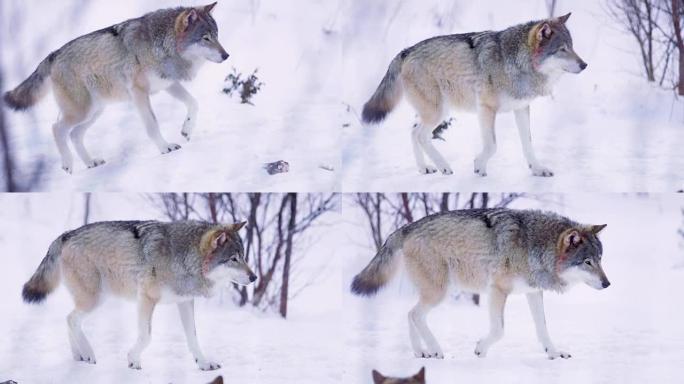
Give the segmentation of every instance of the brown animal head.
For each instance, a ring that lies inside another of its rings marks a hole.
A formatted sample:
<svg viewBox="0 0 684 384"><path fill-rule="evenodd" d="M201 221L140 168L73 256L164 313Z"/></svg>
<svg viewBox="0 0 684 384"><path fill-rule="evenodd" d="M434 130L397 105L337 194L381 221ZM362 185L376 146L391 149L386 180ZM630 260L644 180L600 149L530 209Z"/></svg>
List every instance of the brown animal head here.
<svg viewBox="0 0 684 384"><path fill-rule="evenodd" d="M377 371L373 369L372 374L374 384L425 384L425 369L423 366L418 373L411 377L407 378L396 378L386 377Z"/></svg>

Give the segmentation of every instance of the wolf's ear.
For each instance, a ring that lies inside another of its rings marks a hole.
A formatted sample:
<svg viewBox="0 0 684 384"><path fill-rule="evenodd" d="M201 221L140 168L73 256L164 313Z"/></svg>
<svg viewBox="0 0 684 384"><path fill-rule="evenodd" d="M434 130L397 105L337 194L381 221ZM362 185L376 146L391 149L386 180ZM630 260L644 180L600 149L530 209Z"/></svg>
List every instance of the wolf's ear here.
<svg viewBox="0 0 684 384"><path fill-rule="evenodd" d="M211 13L217 4L217 2L215 2L209 5L205 6L204 7L204 11L207 13Z"/></svg>
<svg viewBox="0 0 684 384"><path fill-rule="evenodd" d="M212 240L212 251L214 251L225 243L227 239L227 234L225 231L221 231L216 233Z"/></svg>
<svg viewBox="0 0 684 384"><path fill-rule="evenodd" d="M595 235L599 234L607 225L608 224L603 224L601 225L593 225L589 228L592 234L593 233Z"/></svg>
<svg viewBox="0 0 684 384"><path fill-rule="evenodd" d="M381 384L384 382L385 378L384 376L377 371L373 369L372 374L373 380L375 384Z"/></svg>
<svg viewBox="0 0 684 384"><path fill-rule="evenodd" d="M536 37L538 41L541 41L550 38L553 33L551 27L548 22L543 22L538 28Z"/></svg>
<svg viewBox="0 0 684 384"><path fill-rule="evenodd" d="M197 10L193 8L188 10L183 11L178 17L176 24L176 31L183 32L187 30L189 26L196 22L198 18Z"/></svg>
<svg viewBox="0 0 684 384"><path fill-rule="evenodd" d="M225 226L226 230L234 232L237 232L244 227L247 223L248 222L239 222L241 223L230 224Z"/></svg>
<svg viewBox="0 0 684 384"><path fill-rule="evenodd" d="M574 246L578 245L581 241L581 236L580 232L576 229L572 229L565 231L562 235L562 242L563 250L567 250L570 246Z"/></svg>
<svg viewBox="0 0 684 384"><path fill-rule="evenodd" d="M414 376L414 379L418 380L420 383L424 383L425 381L425 367L422 367L418 373Z"/></svg>
<svg viewBox="0 0 684 384"><path fill-rule="evenodd" d="M565 24L571 15L571 12L567 14L562 16L558 17L558 21L562 24Z"/></svg>

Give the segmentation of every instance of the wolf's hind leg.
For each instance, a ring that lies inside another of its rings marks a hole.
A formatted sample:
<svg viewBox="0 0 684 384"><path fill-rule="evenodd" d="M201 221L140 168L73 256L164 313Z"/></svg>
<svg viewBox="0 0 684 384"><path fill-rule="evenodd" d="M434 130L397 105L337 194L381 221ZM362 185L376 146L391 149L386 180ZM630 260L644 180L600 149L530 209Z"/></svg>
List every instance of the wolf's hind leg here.
<svg viewBox="0 0 684 384"><path fill-rule="evenodd" d="M53 126L53 133L55 141L59 151L62 163L62 169L69 174L73 174L73 157L68 145L67 139L70 131L75 126L82 122L82 118L62 116Z"/></svg>
<svg viewBox="0 0 684 384"><path fill-rule="evenodd" d="M526 293L528 304L534 321L538 339L547 354L548 358L552 360L559 357L566 359L572 357L569 353L558 351L552 342L548 333L545 319L543 299L543 294L542 290L537 292Z"/></svg>
<svg viewBox="0 0 684 384"><path fill-rule="evenodd" d="M148 137L154 142L162 154L166 154L181 149L181 146L177 144L169 143L162 137L158 123L151 106L149 95L146 91L133 86L131 94L134 104L140 116L144 123Z"/></svg>
<svg viewBox="0 0 684 384"><path fill-rule="evenodd" d="M187 109L187 115L182 128L181 134L189 141L195 126L198 112L198 102L180 83L176 82L167 89L167 91L171 96L184 103Z"/></svg>
<svg viewBox="0 0 684 384"><path fill-rule="evenodd" d="M98 294L92 294L100 289L96 287L94 291L86 287L80 287L75 290L73 284L69 287L74 297L76 305L75 309L67 316L68 331L70 344L74 360L81 361L92 364L96 364L95 354L82 329L82 323L88 313L95 309L98 303Z"/></svg>
<svg viewBox="0 0 684 384"><path fill-rule="evenodd" d="M201 370L213 370L221 368L220 364L212 362L206 359L199 346L197 338L194 314L194 300L183 302L178 304L178 308L185 333L188 347L192 354L196 362Z"/></svg>
<svg viewBox="0 0 684 384"><path fill-rule="evenodd" d="M490 328L489 334L478 342L475 350L475 354L480 357L486 357L489 348L503 337L504 329L504 309L507 297L508 294L496 288L492 288L489 299L490 299L489 306Z"/></svg>
<svg viewBox="0 0 684 384"><path fill-rule="evenodd" d="M541 165L537 159L532 146L530 127L530 109L528 105L527 107L517 110L514 113L524 154L530 168L534 176L550 177L553 176L553 172L549 169Z"/></svg>
<svg viewBox="0 0 684 384"><path fill-rule="evenodd" d="M87 129L91 127L101 114L101 111L96 111L91 114L89 118L72 129L70 136L77 153L81 159L88 168L94 168L105 164L104 159L93 159L88 152L84 144L84 139Z"/></svg>
<svg viewBox="0 0 684 384"><path fill-rule="evenodd" d="M429 311L441 302L445 295L448 282L448 278L445 272L437 276L420 269L414 269L412 273L412 279L419 289L420 295L419 301L416 305L409 313L409 327L413 349L417 357L442 359L444 356L441 348L435 337L427 326L426 317ZM422 340L427 348L427 351L421 348L417 336Z"/></svg>
<svg viewBox="0 0 684 384"><path fill-rule="evenodd" d="M134 369L141 369L141 361L140 359L142 351L149 345L151 334L151 322L154 309L157 302L143 294L141 294L138 299L138 338L135 345L128 353L128 367Z"/></svg>
<svg viewBox="0 0 684 384"><path fill-rule="evenodd" d="M416 123L412 129L412 134L411 134L414 157L420 174L430 174L435 173L439 170L436 167L426 164L420 138L423 127L421 123Z"/></svg>
<svg viewBox="0 0 684 384"><path fill-rule="evenodd" d="M478 105L478 115L483 146L483 150L476 158L474 162L474 172L481 176L487 176L487 163L496 151L496 143L495 126L496 112L489 107L482 105Z"/></svg>

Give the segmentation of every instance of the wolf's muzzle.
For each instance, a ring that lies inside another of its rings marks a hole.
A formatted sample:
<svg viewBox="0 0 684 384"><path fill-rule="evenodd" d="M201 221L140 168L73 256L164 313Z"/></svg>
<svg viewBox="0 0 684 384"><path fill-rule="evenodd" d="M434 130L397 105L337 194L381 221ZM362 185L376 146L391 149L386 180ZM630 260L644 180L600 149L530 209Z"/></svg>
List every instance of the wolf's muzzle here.
<svg viewBox="0 0 684 384"><path fill-rule="evenodd" d="M604 280L603 282L602 280L602 287L603 289L608 288L611 284L608 280Z"/></svg>
<svg viewBox="0 0 684 384"><path fill-rule="evenodd" d="M257 276L254 273L250 273L249 278L250 283L254 282L257 280Z"/></svg>
<svg viewBox="0 0 684 384"><path fill-rule="evenodd" d="M589 65L585 62L581 61L579 65L581 71L582 70L583 70L587 68L588 66Z"/></svg>
<svg viewBox="0 0 684 384"><path fill-rule="evenodd" d="M222 61L224 61L228 59L230 55L226 52L223 52L221 55Z"/></svg>

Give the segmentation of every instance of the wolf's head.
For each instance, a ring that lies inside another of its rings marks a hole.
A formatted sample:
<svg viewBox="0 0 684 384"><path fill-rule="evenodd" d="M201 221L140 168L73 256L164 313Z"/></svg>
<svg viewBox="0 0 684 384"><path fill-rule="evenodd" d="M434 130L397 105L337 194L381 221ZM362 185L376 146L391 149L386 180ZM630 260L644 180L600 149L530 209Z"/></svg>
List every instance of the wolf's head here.
<svg viewBox="0 0 684 384"><path fill-rule="evenodd" d="M206 6L186 9L177 16L175 28L177 39L178 50L181 55L188 59L205 59L213 62L220 63L226 60L229 56L218 40L218 26L211 13L217 3L214 3Z"/></svg>
<svg viewBox="0 0 684 384"><path fill-rule="evenodd" d="M375 384L425 384L425 368L423 367L418 373L411 377L402 379L398 378L391 378L383 376L382 374L375 370L372 371L373 380Z"/></svg>
<svg viewBox="0 0 684 384"><path fill-rule="evenodd" d="M566 27L566 23L571 14L569 13L560 17L539 22L531 29L529 38L531 47L533 50L533 62L535 67L538 71L548 75L560 74L564 72L579 73L589 65L582 60L574 50L572 38L569 31Z"/></svg>
<svg viewBox="0 0 684 384"><path fill-rule="evenodd" d="M257 278L245 261L243 244L238 232L247 223L232 224L211 229L204 233L201 239L200 246L200 251L203 258L203 271L208 278L218 284L231 282L241 285L248 285L254 282Z"/></svg>
<svg viewBox="0 0 684 384"><path fill-rule="evenodd" d="M557 268L560 277L566 284L570 284L578 282L583 282L596 289L603 289L608 287L610 283L601 265L602 250L602 245L597 235L607 225L595 225L579 228L571 228L565 231L559 236L557 248L558 255L557 262Z"/></svg>

